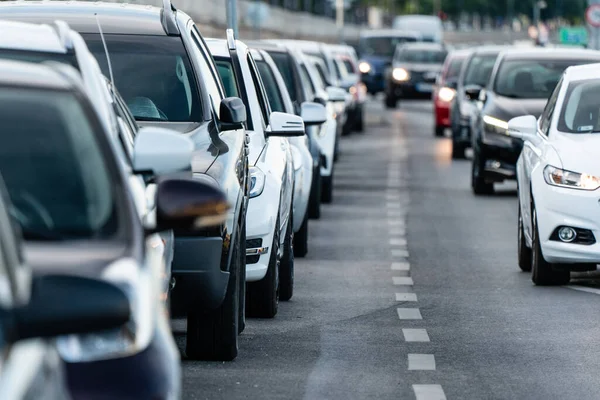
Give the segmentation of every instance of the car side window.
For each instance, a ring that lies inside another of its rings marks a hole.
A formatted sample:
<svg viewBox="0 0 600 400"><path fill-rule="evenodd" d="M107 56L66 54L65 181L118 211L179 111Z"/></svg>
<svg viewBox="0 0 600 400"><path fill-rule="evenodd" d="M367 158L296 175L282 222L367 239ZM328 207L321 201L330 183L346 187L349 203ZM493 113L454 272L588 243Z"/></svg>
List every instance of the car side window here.
<svg viewBox="0 0 600 400"><path fill-rule="evenodd" d="M540 119L540 129L543 134L547 136L549 135L549 131L556 104L560 91L562 84L562 78L561 81L558 83L549 99L543 112Z"/></svg>
<svg viewBox="0 0 600 400"><path fill-rule="evenodd" d="M309 95L309 99L312 101L314 99L316 95L316 91L313 83L308 72L307 67L303 64L302 63L300 70L301 76L303 83L303 87L304 85L307 89Z"/></svg>
<svg viewBox="0 0 600 400"><path fill-rule="evenodd" d="M197 31L195 26L193 26L191 33L192 38L195 45L202 57L196 57L201 70L199 72L203 79L204 85L212 102L213 111L218 115L221 101L222 101L224 96L220 78L217 71L213 66L214 64L211 57L199 34Z"/></svg>
<svg viewBox="0 0 600 400"><path fill-rule="evenodd" d="M268 102L265 90L263 86L254 60L250 54L248 54L248 59L247 59L252 77L254 83L260 106L263 119L265 122L265 127L268 123L271 110Z"/></svg>

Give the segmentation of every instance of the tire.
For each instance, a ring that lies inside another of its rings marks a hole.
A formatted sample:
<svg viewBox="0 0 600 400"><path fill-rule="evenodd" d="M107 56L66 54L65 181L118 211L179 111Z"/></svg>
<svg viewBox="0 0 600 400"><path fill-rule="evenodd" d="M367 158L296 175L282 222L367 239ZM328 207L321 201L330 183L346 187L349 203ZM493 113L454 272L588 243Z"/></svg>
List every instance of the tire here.
<svg viewBox="0 0 600 400"><path fill-rule="evenodd" d="M294 238L294 243L293 247L294 251L294 256L298 258L304 258L308 252L308 223L309 219L307 214L305 217L301 227L299 231L295 233Z"/></svg>
<svg viewBox="0 0 600 400"><path fill-rule="evenodd" d="M309 205L308 212L309 218L315 219L319 219L321 215L321 206L322 178L320 173L320 169L321 163L313 172L313 176L310 196L309 201Z"/></svg>
<svg viewBox="0 0 600 400"><path fill-rule="evenodd" d="M531 265L532 275L532 280L536 286L552 286L569 284L570 279L570 273L567 269L561 270L553 269L552 264L547 262L544 258L541 248L539 237L539 232L537 224L537 214L534 207L532 211L532 222L533 242L532 261Z"/></svg>
<svg viewBox="0 0 600 400"><path fill-rule="evenodd" d="M354 125L354 131L359 132L364 132L364 111L360 110L362 111L357 115L357 119Z"/></svg>
<svg viewBox="0 0 600 400"><path fill-rule="evenodd" d="M322 184L321 201L326 204L328 204L332 203L333 197L333 172L332 170L332 175L327 177L322 177Z"/></svg>
<svg viewBox="0 0 600 400"><path fill-rule="evenodd" d="M481 176L482 162L479 157L475 152L475 156L472 162L472 174L471 178L472 190L475 195L490 195L494 193L494 187L493 183L485 182L485 179Z"/></svg>
<svg viewBox="0 0 600 400"><path fill-rule="evenodd" d="M435 137L443 137L445 133L445 127L441 126L436 126L435 129Z"/></svg>
<svg viewBox="0 0 600 400"><path fill-rule="evenodd" d="M295 236L293 230L293 213L290 213L284 246L284 250L281 262L279 268L279 299L282 301L288 301L293 297L294 281L294 267L295 245Z"/></svg>
<svg viewBox="0 0 600 400"><path fill-rule="evenodd" d="M465 153L466 148L465 144L460 143L456 142L453 138L452 143L452 159L464 159L466 158Z"/></svg>
<svg viewBox="0 0 600 400"><path fill-rule="evenodd" d="M246 225L245 220L240 231L241 236L240 243L240 259L239 300L239 314L238 331L240 334L245 330L246 324L246 314L245 310L246 306Z"/></svg>
<svg viewBox="0 0 600 400"><path fill-rule="evenodd" d="M246 293L246 315L250 317L263 318L274 318L278 312L279 296L279 276L280 264L279 245L280 241L279 232L279 219L277 219L271 252L267 274L263 279L257 282L252 282L247 284Z"/></svg>
<svg viewBox="0 0 600 400"><path fill-rule="evenodd" d="M385 100L385 104L386 108L390 109L394 109L397 108L397 104L398 102L397 98L391 95L386 94Z"/></svg>
<svg viewBox="0 0 600 400"><path fill-rule="evenodd" d="M207 311L200 311L194 310L188 311L187 322L186 354L188 358L196 360L231 361L235 359L238 353L239 317L239 292L240 288L239 284L241 265L239 232L234 241L234 245L228 285L225 298L221 306L215 310Z"/></svg>
<svg viewBox="0 0 600 400"><path fill-rule="evenodd" d="M530 272L532 267L532 250L527 246L526 241L524 235L524 229L523 225L522 214L520 205L519 204L518 213L518 255L518 264L521 270L525 272Z"/></svg>

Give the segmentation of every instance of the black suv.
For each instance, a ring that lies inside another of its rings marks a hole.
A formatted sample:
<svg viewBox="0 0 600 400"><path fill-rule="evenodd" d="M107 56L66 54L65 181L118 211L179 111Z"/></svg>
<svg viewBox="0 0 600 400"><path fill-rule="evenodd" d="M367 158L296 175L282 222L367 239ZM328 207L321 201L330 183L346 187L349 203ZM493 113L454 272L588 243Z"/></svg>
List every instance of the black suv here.
<svg viewBox="0 0 600 400"><path fill-rule="evenodd" d="M227 222L218 228L205 229L196 234L176 236L173 266L174 288L171 299L174 314L183 311L187 316L187 357L198 359L233 360L238 353L238 335L244 328L245 268L245 217L248 200L248 169L246 133L243 127L246 118L244 105L239 98L226 98L214 62L199 31L191 18L165 1L163 8L135 5L93 2L38 2L34 3L0 2L0 13L4 19L36 23L50 23L58 19L63 20L82 35L106 76L113 76L115 84L139 124L165 127L178 131L192 139L196 146L192 165L194 178L218 184L227 194L231 209ZM105 40L109 57L105 52L102 35Z"/></svg>

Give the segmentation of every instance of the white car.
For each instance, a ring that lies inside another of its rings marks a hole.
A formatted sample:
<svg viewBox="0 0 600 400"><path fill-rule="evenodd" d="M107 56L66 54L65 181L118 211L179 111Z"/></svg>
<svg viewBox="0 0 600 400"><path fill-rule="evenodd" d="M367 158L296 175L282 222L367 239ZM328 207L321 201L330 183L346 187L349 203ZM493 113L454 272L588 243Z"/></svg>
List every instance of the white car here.
<svg viewBox="0 0 600 400"><path fill-rule="evenodd" d="M292 153L287 137L300 136L305 135L304 124L300 116L271 111L260 75L250 50L245 44L234 39L232 30L228 30L228 40L208 39L207 44L216 62L219 74L223 82L227 96L241 97L247 109L247 132L249 136L249 158L251 179L246 224L247 239L246 246L246 282L247 280L246 307L247 315L272 319L277 313L279 299L288 300L293 296L294 273L293 230L293 196L294 174Z"/></svg>
<svg viewBox="0 0 600 400"><path fill-rule="evenodd" d="M520 268L525 271L531 270L533 282L538 285L555 285L569 283L570 271L595 270L600 260L600 210L598 202L600 190L600 64L592 64L568 68L550 98L539 120L532 116L523 116L512 119L508 124L508 136L524 139L524 146L517 163L517 176L519 191L518 259Z"/></svg>
<svg viewBox="0 0 600 400"><path fill-rule="evenodd" d="M308 135L293 137L288 138L292 150L295 179L294 190L293 216L294 242L294 255L298 257L304 257L308 250L308 225L309 215L308 210L313 174L313 159L309 148ZM271 56L264 50L251 50L255 60L264 85L271 109L275 111L294 114L294 107L283 78ZM321 125L328 119L324 105L312 102L304 102L301 106L301 116L306 126Z"/></svg>

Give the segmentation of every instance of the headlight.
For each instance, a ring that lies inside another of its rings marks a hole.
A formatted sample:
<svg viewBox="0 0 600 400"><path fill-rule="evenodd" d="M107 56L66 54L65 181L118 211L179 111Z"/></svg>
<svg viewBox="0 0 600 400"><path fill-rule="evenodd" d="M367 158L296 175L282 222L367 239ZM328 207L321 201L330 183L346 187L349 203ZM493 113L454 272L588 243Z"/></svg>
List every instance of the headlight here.
<svg viewBox="0 0 600 400"><path fill-rule="evenodd" d="M446 87L442 87L439 92L438 94L438 98L443 101L448 103L452 101L456 95L456 91L453 89Z"/></svg>
<svg viewBox="0 0 600 400"><path fill-rule="evenodd" d="M257 197L261 195L264 189L265 183L265 174L257 167L250 167L249 171L250 173L250 192L249 194L250 198Z"/></svg>
<svg viewBox="0 0 600 400"><path fill-rule="evenodd" d="M492 126L496 128L503 133L505 133L508 129L508 123L505 121L489 116L487 116L487 115L483 117L483 121L487 124Z"/></svg>
<svg viewBox="0 0 600 400"><path fill-rule="evenodd" d="M361 73L366 74L370 72L371 71L371 67L370 64L364 61L362 61L361 63L360 61L358 68Z"/></svg>
<svg viewBox="0 0 600 400"><path fill-rule="evenodd" d="M544 168L544 178L547 184L554 186L591 191L598 189L600 186L600 177L590 175L583 173L578 173L561 169L549 165Z"/></svg>
<svg viewBox="0 0 600 400"><path fill-rule="evenodd" d="M410 75L408 71L403 68L394 68L392 72L392 76L394 80L402 82L407 81L410 79Z"/></svg>
<svg viewBox="0 0 600 400"><path fill-rule="evenodd" d="M494 117L488 116L487 115L483 117L484 126L482 139L485 144L503 147L512 147L512 139L507 134L508 126L507 122Z"/></svg>

